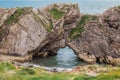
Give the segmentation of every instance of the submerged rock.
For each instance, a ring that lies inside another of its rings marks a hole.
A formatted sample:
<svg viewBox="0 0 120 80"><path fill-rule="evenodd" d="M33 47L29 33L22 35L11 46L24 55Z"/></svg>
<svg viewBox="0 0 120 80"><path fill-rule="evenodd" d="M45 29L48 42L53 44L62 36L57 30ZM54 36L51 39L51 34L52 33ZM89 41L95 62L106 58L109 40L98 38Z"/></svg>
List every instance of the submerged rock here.
<svg viewBox="0 0 120 80"><path fill-rule="evenodd" d="M53 4L43 8L39 9L35 9L28 7L24 8L4 9L0 9L0 28L1 26L0 33L0 60L21 61L31 60L33 56L40 56L45 57L51 55L56 55L57 50L63 47L68 46L72 48L78 57L86 62L91 63L101 62L102 63L107 63L116 65L120 65L120 8L118 7L114 7L107 10L107 11L100 15L94 15L80 14L80 12L77 4Z"/></svg>

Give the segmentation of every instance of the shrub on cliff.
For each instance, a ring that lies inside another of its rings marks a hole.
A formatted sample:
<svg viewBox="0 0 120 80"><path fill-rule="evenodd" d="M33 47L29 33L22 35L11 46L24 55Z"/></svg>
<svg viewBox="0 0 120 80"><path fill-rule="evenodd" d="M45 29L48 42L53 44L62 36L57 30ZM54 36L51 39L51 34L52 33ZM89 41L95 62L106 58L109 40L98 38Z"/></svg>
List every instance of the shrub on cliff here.
<svg viewBox="0 0 120 80"><path fill-rule="evenodd" d="M91 20L92 21L94 21L98 19L98 17L93 15L91 15L85 14L87 15L83 15L79 21L76 26L76 28L73 28L70 32L70 33L69 37L73 39L76 39L79 35L80 37L83 31L84 31L84 27L85 23Z"/></svg>
<svg viewBox="0 0 120 80"><path fill-rule="evenodd" d="M120 5L119 4L118 9L120 9Z"/></svg>
<svg viewBox="0 0 120 80"><path fill-rule="evenodd" d="M65 13L66 12L60 11L59 10L55 8L51 8L53 9L49 10L50 14L53 18L57 20L61 18Z"/></svg>
<svg viewBox="0 0 120 80"><path fill-rule="evenodd" d="M7 25L13 24L12 23L17 21L18 17L22 15L24 12L25 14L25 10L21 8L18 8L13 15L10 16L5 22L6 26Z"/></svg>
<svg viewBox="0 0 120 80"><path fill-rule="evenodd" d="M88 15L83 15L78 23L77 22L76 28L73 28L70 32L70 33L69 37L73 39L78 38L76 37L81 36L82 32L84 31L84 27L83 27L86 21L87 22L89 20L90 16Z"/></svg>

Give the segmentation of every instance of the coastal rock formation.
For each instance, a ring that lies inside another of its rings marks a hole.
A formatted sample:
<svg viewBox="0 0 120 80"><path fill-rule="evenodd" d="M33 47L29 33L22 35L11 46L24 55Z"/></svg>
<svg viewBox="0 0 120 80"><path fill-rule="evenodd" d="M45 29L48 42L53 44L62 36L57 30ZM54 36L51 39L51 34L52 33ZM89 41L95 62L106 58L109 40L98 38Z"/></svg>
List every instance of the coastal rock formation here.
<svg viewBox="0 0 120 80"><path fill-rule="evenodd" d="M80 12L77 4L53 4L44 8L36 9L35 9L28 7L22 8L4 9L0 9L0 28L1 26L0 33L0 60L21 61L31 60L33 56L40 56L45 57L51 55L56 55L57 50L63 47L68 46L73 49L76 55L81 59L86 62L90 63L94 63L98 62L112 64L116 65L120 65L120 8L119 6L111 8L106 11L102 14L100 15L96 15L80 14Z"/></svg>
<svg viewBox="0 0 120 80"><path fill-rule="evenodd" d="M46 46L58 40L59 40L59 38L64 32L64 26L65 22L75 21L74 22L70 24L73 24L77 22L77 19L73 19L75 18L79 18L79 10L78 5L74 4L69 5L63 4L54 4L48 6L43 9L35 9L27 7L25 8L4 9L0 9L0 15L1 19L0 24L2 24L1 27L1 34L0 38L1 42L0 47L0 60L9 60L14 61L12 60L21 61L31 60L34 55L44 56L48 55L49 51ZM5 15L5 19L4 17Z"/></svg>
<svg viewBox="0 0 120 80"><path fill-rule="evenodd" d="M69 43L69 46L74 49L77 54L79 58L89 63L93 63L97 62L113 64L118 65L120 65L120 8L118 7L113 7L115 8L111 8L107 10L107 11L102 14L104 15L93 16L89 16L89 18L83 26L84 27L84 31L82 32L81 37L79 37L75 40L73 40L73 41Z"/></svg>

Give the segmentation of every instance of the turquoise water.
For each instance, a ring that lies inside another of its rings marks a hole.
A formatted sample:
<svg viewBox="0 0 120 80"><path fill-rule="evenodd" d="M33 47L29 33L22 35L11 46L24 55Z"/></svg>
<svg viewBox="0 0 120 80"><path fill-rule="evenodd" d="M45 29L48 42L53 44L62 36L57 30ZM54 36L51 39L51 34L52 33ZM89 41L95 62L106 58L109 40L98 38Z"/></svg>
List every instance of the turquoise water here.
<svg viewBox="0 0 120 80"><path fill-rule="evenodd" d="M120 5L120 0L0 0L0 7L6 8L21 7L26 7L30 6L35 8L44 7L49 4L56 3L78 3L80 8L80 11L83 13L93 14L98 13L102 13L107 9L113 6Z"/></svg>
<svg viewBox="0 0 120 80"><path fill-rule="evenodd" d="M79 59L78 58L75 54L73 50L68 47L64 47L66 48L62 48L57 51L57 55L55 56L51 56L44 58L35 58L30 62L29 63L38 65L48 67L63 68L74 68L75 66L82 65L80 66L87 64L85 63Z"/></svg>

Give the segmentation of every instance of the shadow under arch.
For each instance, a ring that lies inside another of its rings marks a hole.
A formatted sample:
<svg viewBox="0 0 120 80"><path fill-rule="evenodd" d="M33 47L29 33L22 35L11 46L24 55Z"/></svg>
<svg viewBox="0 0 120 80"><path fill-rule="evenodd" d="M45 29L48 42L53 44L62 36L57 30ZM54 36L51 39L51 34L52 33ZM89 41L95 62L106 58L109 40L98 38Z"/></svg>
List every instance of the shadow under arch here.
<svg viewBox="0 0 120 80"><path fill-rule="evenodd" d="M43 58L39 57L35 57L31 62L30 60L30 63L40 65L41 66L50 67L65 68L74 68L76 66L83 65L87 64L86 63L79 59L73 50L68 46L67 46L63 48L61 48L57 51L57 55L45 57Z"/></svg>

